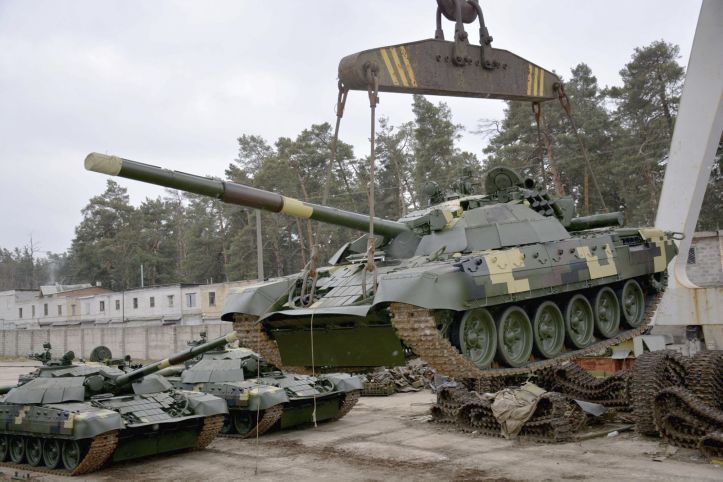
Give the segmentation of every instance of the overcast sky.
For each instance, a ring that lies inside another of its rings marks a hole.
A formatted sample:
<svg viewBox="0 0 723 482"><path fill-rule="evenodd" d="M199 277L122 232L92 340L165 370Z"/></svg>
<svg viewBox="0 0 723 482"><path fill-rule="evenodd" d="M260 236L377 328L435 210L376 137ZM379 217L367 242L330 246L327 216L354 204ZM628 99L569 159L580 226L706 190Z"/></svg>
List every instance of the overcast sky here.
<svg viewBox="0 0 723 482"><path fill-rule="evenodd" d="M87 152L98 151L188 172L221 176L236 154L236 138L245 133L261 135L272 142L280 136L294 137L310 124L334 120L337 63L343 56L360 50L433 37L435 5L434 0L316 1L64 1L0 0L0 248L28 245L31 235L42 251L66 251L89 198L104 191L106 177L83 169L82 162ZM620 84L618 71L629 60L634 48L661 39L680 45L682 63L686 66L701 2L697 0L515 1L481 1L494 47L506 49L567 77L572 66L583 61L590 65L601 86ZM367 93L351 92L342 126L341 137L354 145L357 157L367 155L368 109ZM447 99L456 121L473 131L480 118L502 118L502 101ZM378 112L397 124L411 119L410 96L382 93ZM132 204L164 193L161 188L120 180L128 188ZM466 134L460 147L480 154L485 141L478 136ZM467 29L476 44L477 28ZM447 39L451 38L452 24L446 23Z"/></svg>

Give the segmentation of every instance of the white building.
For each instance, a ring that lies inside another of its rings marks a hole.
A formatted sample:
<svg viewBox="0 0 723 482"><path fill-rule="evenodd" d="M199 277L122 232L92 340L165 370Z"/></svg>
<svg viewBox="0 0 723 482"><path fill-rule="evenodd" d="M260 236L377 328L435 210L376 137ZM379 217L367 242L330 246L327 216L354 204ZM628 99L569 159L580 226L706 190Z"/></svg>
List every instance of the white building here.
<svg viewBox="0 0 723 482"><path fill-rule="evenodd" d="M18 329L76 325L85 326L134 326L179 324L188 325L219 323L227 288L253 283L249 281L236 282L203 285L191 284L175 284L140 288L119 292L115 292L88 284L68 286L44 286L38 291L15 290L0 292L0 329Z"/></svg>

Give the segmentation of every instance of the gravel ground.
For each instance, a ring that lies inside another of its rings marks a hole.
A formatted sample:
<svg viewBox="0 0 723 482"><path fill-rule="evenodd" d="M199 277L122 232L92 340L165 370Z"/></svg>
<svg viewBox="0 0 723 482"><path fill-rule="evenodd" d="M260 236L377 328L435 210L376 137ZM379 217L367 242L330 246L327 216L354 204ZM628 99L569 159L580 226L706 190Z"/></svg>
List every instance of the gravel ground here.
<svg viewBox="0 0 723 482"><path fill-rule="evenodd" d="M236 479L271 480L342 480L346 481L395 480L580 480L587 479L599 481L674 480L723 481L723 467L706 463L695 450L669 448L656 439L643 438L631 432L572 443L550 445L526 443L453 432L446 427L430 423L428 413L435 396L427 391L377 398L363 398L343 420L311 427L268 434L256 440L216 439L207 450L154 457L115 465L80 480L232 480ZM0 362L0 384L12 383L19 374L32 370L28 362ZM2 477L11 477L14 471L1 467ZM41 479L55 479L49 476L37 475Z"/></svg>

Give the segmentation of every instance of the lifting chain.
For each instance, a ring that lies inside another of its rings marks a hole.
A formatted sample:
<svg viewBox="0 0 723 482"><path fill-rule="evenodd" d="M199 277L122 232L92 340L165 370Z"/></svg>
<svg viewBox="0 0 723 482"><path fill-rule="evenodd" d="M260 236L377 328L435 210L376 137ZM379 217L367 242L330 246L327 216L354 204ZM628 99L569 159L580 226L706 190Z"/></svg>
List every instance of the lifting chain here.
<svg viewBox="0 0 723 482"><path fill-rule="evenodd" d="M343 116L346 101L349 89L344 86L340 79L338 82L338 97L336 107L336 121L334 134L331 146L331 158L327 169L321 205L326 205L328 199L331 182L331 175L333 170L333 166L338 162L338 138L341 120Z"/></svg>
<svg viewBox="0 0 723 482"><path fill-rule="evenodd" d="M544 117L542 113L542 105L538 102L532 102L532 108L537 128L538 142L538 150L546 152L549 164L549 169L552 180L557 196L565 196L565 191L559 176L559 173L555 164L549 132L545 126L543 133L543 125ZM540 154L541 174L544 186L547 182L545 170L544 153Z"/></svg>
<svg viewBox="0 0 723 482"><path fill-rule="evenodd" d="M588 153L577 126L571 113L571 105L568 97L565 92L562 83L556 83L554 88L558 93L559 100L562 107L565 112L574 134L578 142L586 164L586 169L592 179L604 212L608 212L608 210L596 177L590 161Z"/></svg>
<svg viewBox="0 0 723 482"><path fill-rule="evenodd" d="M373 273L373 286L372 290L376 292L377 280L377 273L374 260L375 248L374 226L375 208L375 195L374 191L375 183L375 114L376 107L379 101L378 92L378 66L373 64L366 67L366 76L368 84L368 94L371 112L370 131L370 151L369 174L368 201L369 199L369 230L367 246L367 258L364 275L362 279L362 289L364 296L369 296L369 291L367 290L366 277L367 272Z"/></svg>
<svg viewBox="0 0 723 482"><path fill-rule="evenodd" d="M540 172L543 185L547 186L547 181L545 169L544 154L541 150L542 150L543 143L541 127L541 111L542 107L539 102L532 102L531 106L535 119L537 131L538 145L537 151L540 152L539 158L540 164ZM546 138L544 144L547 145Z"/></svg>

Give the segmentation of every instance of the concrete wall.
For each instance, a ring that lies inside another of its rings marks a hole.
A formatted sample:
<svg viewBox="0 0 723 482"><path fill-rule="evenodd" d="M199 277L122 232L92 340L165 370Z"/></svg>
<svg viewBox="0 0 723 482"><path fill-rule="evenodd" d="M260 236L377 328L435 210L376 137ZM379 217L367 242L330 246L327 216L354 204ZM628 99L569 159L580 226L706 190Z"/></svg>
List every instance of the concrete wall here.
<svg viewBox="0 0 723 482"><path fill-rule="evenodd" d="M695 255L683 254L689 257L686 269L689 279L700 287L711 286L723 286L723 232L719 231L717 232L703 232L695 233L692 242L692 249Z"/></svg>
<svg viewBox="0 0 723 482"><path fill-rule="evenodd" d="M206 331L210 340L221 336L232 330L231 323L203 325L181 325L122 327L58 327L43 329L0 330L0 357L21 357L44 351L42 346L46 341L51 343L53 356L58 358L68 351L73 350L77 357L89 357L92 350L99 345L106 345L115 357L119 358L128 355L135 359L154 360L161 359L188 348L186 342L198 338L200 332Z"/></svg>

